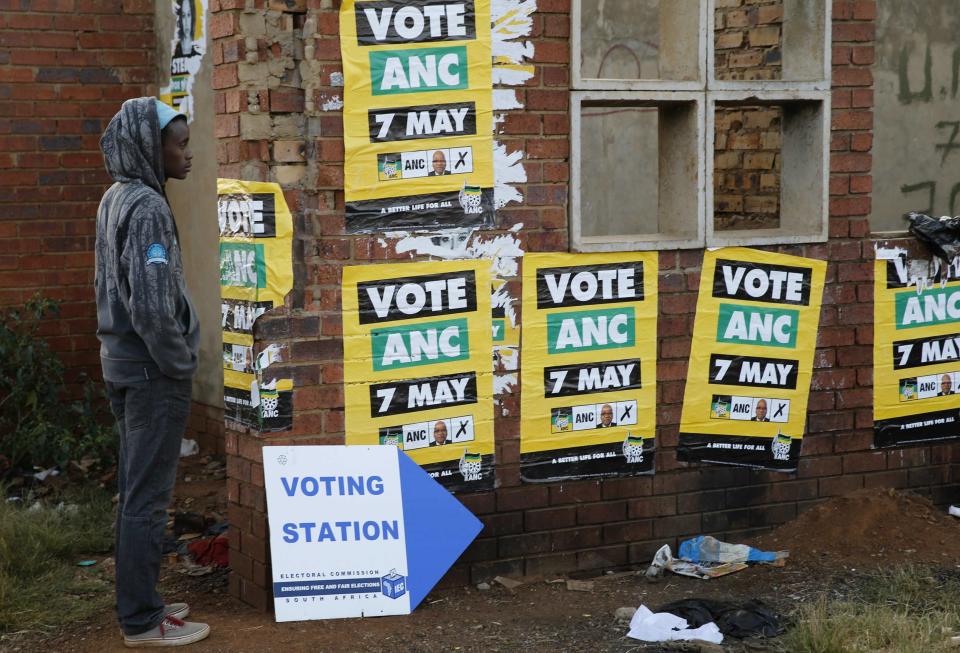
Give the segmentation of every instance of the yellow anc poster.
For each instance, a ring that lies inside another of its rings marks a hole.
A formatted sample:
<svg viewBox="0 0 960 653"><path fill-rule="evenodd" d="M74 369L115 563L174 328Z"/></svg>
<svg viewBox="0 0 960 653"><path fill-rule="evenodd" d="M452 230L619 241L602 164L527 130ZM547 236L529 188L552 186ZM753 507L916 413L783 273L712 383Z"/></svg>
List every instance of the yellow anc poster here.
<svg viewBox="0 0 960 653"><path fill-rule="evenodd" d="M459 227L493 225L492 64L490 2L486 0L439 1L435 0L343 0L340 12L340 35L345 84L343 118L344 125L346 224L348 232L355 233L414 228Z"/></svg>
<svg viewBox="0 0 960 653"><path fill-rule="evenodd" d="M874 398L875 443L879 448L960 439L960 328L960 283L955 274L944 275L945 283L940 284L940 261L922 262L923 273L917 277L905 251L900 250L880 251L875 262Z"/></svg>
<svg viewBox="0 0 960 653"><path fill-rule="evenodd" d="M278 361L281 355L278 346L268 345L254 355L253 325L256 319L272 308L282 305L285 297L292 287L292 218L279 184L218 178L218 209L222 332L223 349L225 418L263 432L287 430L292 427L292 379L276 379L266 370L270 364Z"/></svg>
<svg viewBox="0 0 960 653"><path fill-rule="evenodd" d="M826 267L825 261L741 248L724 248L705 252L681 420L678 453L679 460L729 464L783 471L795 470L804 432Z"/></svg>
<svg viewBox="0 0 960 653"><path fill-rule="evenodd" d="M342 274L346 445L397 445L450 492L472 492L494 488L494 444L492 386L489 261L428 262L345 267Z"/></svg>
<svg viewBox="0 0 960 653"><path fill-rule="evenodd" d="M655 448L658 255L653 252L618 254L526 254L523 264L523 318L521 386L521 476L526 483L653 473Z"/></svg>

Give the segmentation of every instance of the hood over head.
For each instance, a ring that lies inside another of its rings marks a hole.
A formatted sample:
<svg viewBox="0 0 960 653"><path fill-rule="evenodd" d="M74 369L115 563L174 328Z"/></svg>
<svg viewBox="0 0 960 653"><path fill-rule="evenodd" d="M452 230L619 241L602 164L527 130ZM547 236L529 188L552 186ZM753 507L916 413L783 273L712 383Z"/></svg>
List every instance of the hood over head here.
<svg viewBox="0 0 960 653"><path fill-rule="evenodd" d="M152 97L141 97L125 101L120 110L110 121L100 140L100 145L107 171L115 181L123 183L140 181L163 195L163 185L165 181L161 135L157 110Z"/></svg>

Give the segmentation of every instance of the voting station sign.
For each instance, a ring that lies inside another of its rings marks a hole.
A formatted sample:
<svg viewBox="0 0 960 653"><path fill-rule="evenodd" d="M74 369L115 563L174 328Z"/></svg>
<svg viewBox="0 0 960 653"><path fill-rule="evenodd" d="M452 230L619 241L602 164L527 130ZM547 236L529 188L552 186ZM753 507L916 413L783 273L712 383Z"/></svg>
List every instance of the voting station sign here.
<svg viewBox="0 0 960 653"><path fill-rule="evenodd" d="M786 471L795 469L803 437L826 266L823 261L742 248L726 248L705 252L681 421L678 454L680 460L722 463Z"/></svg>
<svg viewBox="0 0 960 653"><path fill-rule="evenodd" d="M341 52L344 70L344 114L346 227L351 234L404 228L481 226L493 224L492 66L490 0L343 0L340 12Z"/></svg>
<svg viewBox="0 0 960 653"><path fill-rule="evenodd" d="M482 529L482 523L395 446L266 446L263 451L272 562L274 603L277 622L410 614Z"/></svg>
<svg viewBox="0 0 960 653"><path fill-rule="evenodd" d="M875 262L874 301L874 399L875 443L879 448L960 439L960 285L955 262L943 270L940 259L913 265L904 250L879 251Z"/></svg>
<svg viewBox="0 0 960 653"><path fill-rule="evenodd" d="M343 275L343 310L346 443L393 445L403 450L443 486L456 493L492 489L494 481L493 459L492 350L489 263L482 261L427 262L345 267Z"/></svg>
<svg viewBox="0 0 960 653"><path fill-rule="evenodd" d="M566 479L603 477L653 472L655 444L657 295L658 262L656 253L602 254L549 254L526 254L523 269L523 307L524 315L521 410L521 476L526 483Z"/></svg>

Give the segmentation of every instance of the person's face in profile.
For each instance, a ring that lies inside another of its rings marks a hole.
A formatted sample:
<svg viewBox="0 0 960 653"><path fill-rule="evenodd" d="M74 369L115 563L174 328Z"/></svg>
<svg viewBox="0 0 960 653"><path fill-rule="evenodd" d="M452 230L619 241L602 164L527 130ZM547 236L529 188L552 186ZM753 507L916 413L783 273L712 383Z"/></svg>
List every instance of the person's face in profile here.
<svg viewBox="0 0 960 653"><path fill-rule="evenodd" d="M445 155L440 151L436 151L433 155L432 162L432 166L435 174L440 175L444 173L446 169L446 162Z"/></svg>
<svg viewBox="0 0 960 653"><path fill-rule="evenodd" d="M437 444L442 444L446 442L447 436L447 428L445 423L439 421L434 425L433 434L434 439Z"/></svg>
<svg viewBox="0 0 960 653"><path fill-rule="evenodd" d="M613 412L612 408L608 403L602 407L600 414L601 424L604 426L609 426L612 422L613 416Z"/></svg>
<svg viewBox="0 0 960 653"><path fill-rule="evenodd" d="M755 410L755 416L758 421L765 419L767 414L767 406L766 401L761 399L757 402Z"/></svg>
<svg viewBox="0 0 960 653"><path fill-rule="evenodd" d="M187 178L192 166L192 153L189 146L190 132L186 119L181 115L169 122L161 132L161 139L164 167L164 173L167 178L182 180Z"/></svg>
<svg viewBox="0 0 960 653"><path fill-rule="evenodd" d="M941 392L943 394L950 394L952 391L952 380L950 376L946 374L942 376L940 384Z"/></svg>

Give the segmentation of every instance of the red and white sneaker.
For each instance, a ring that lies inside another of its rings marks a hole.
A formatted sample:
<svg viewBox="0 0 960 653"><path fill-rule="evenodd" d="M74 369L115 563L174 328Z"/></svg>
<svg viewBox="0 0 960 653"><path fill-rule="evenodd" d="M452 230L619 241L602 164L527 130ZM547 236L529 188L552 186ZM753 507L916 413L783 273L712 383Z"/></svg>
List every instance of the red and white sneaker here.
<svg viewBox="0 0 960 653"><path fill-rule="evenodd" d="M131 648L142 647L161 647L184 646L205 639L210 634L210 629L207 624L183 621L173 616L166 616L160 624L151 630L135 635L124 635L124 645Z"/></svg>

